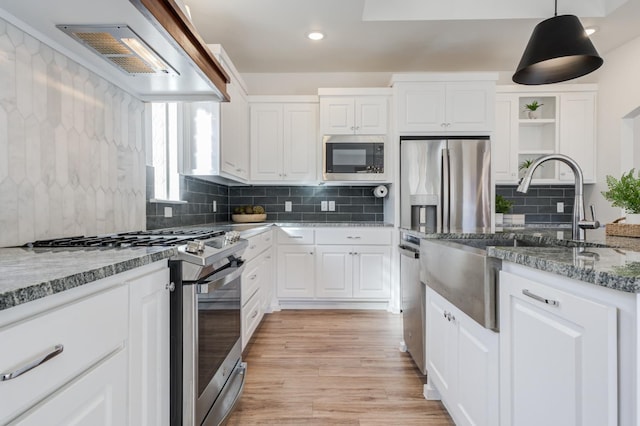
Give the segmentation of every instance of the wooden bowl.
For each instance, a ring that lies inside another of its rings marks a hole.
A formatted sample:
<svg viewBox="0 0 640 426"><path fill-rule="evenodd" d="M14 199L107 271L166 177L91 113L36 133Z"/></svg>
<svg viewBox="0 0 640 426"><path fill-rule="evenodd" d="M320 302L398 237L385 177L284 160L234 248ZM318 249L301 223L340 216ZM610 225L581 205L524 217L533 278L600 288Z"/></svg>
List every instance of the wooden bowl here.
<svg viewBox="0 0 640 426"><path fill-rule="evenodd" d="M233 222L240 223L245 223L262 222L266 220L266 214L232 214L231 218Z"/></svg>

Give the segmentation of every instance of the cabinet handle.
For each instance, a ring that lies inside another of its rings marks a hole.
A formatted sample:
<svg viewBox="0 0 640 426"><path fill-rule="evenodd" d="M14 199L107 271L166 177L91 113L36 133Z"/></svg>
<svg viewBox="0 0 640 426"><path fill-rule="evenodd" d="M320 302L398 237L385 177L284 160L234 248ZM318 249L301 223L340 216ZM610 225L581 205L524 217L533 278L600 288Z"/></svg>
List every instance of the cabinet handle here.
<svg viewBox="0 0 640 426"><path fill-rule="evenodd" d="M310 255L313 255L315 253L313 252L309 252Z"/></svg>
<svg viewBox="0 0 640 426"><path fill-rule="evenodd" d="M271 258L271 256L266 256L265 259L270 260Z"/></svg>
<svg viewBox="0 0 640 426"><path fill-rule="evenodd" d="M351 130L355 130L355 127L353 126L350 127Z"/></svg>
<svg viewBox="0 0 640 426"><path fill-rule="evenodd" d="M250 276L249 279L254 280L258 277L256 276L258 275L254 274Z"/></svg>
<svg viewBox="0 0 640 426"><path fill-rule="evenodd" d="M559 302L555 300L547 299L545 298L532 293L527 289L523 289L522 292L525 296L532 298L540 302L553 306L559 306Z"/></svg>
<svg viewBox="0 0 640 426"><path fill-rule="evenodd" d="M347 253L350 255L351 255L355 254L352 252Z"/></svg>
<svg viewBox="0 0 640 426"><path fill-rule="evenodd" d="M258 315L258 311L256 311L258 310L254 311L251 317L252 319L256 317Z"/></svg>
<svg viewBox="0 0 640 426"><path fill-rule="evenodd" d="M241 172L244 170L240 168L238 168L237 167L236 172Z"/></svg>
<svg viewBox="0 0 640 426"><path fill-rule="evenodd" d="M256 245L252 245L248 248L252 250L256 248Z"/></svg>
<svg viewBox="0 0 640 426"><path fill-rule="evenodd" d="M168 291L173 292L175 289L175 283L173 282L169 282L165 287L165 289L170 290Z"/></svg>
<svg viewBox="0 0 640 426"><path fill-rule="evenodd" d="M224 162L229 165L230 165L230 166L235 168L237 167L234 163L227 161ZM236 170L237 172L237 169Z"/></svg>
<svg viewBox="0 0 640 426"><path fill-rule="evenodd" d="M455 323L455 317L451 312L447 312L445 309L443 312L443 317L449 321L449 322L454 321Z"/></svg>
<svg viewBox="0 0 640 426"><path fill-rule="evenodd" d="M25 373L41 365L60 354L63 352L64 347L61 343L53 347L52 349L41 355L39 355L33 359L29 361L24 365L9 373L0 373L0 382L10 380L16 378Z"/></svg>
<svg viewBox="0 0 640 426"><path fill-rule="evenodd" d="M303 237L304 236L296 235L290 235L289 238L298 239L302 239Z"/></svg>
<svg viewBox="0 0 640 426"><path fill-rule="evenodd" d="M347 239L361 239L361 237L359 236L347 236Z"/></svg>

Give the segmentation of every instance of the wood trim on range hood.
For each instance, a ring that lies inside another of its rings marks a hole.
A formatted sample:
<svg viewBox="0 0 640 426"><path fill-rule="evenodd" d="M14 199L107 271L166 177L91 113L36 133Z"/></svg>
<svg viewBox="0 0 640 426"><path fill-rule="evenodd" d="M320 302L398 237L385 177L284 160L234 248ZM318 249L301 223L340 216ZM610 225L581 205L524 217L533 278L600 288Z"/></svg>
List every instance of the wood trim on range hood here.
<svg viewBox="0 0 640 426"><path fill-rule="evenodd" d="M154 25L162 33L184 51L220 92L222 101L231 101L226 86L230 82L230 78L208 48L193 25L188 19L177 4L172 0L130 0Z"/></svg>

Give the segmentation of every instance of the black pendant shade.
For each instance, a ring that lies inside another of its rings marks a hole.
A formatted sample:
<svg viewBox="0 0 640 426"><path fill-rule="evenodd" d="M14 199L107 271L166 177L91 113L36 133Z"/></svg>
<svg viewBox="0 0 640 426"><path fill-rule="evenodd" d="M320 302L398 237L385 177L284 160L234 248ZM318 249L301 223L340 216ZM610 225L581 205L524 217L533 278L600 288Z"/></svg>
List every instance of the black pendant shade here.
<svg viewBox="0 0 640 426"><path fill-rule="evenodd" d="M578 18L573 15L562 15L553 17L539 23L535 28L525 50L515 73L512 78L514 82L527 85L536 85L560 82L580 77L598 69L604 62L591 42Z"/></svg>

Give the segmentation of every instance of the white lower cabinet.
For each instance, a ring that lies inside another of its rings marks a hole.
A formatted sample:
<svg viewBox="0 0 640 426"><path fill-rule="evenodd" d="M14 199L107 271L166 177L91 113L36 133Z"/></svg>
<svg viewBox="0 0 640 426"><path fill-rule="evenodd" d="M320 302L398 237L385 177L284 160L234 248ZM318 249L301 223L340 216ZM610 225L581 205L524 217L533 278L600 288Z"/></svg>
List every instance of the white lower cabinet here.
<svg viewBox="0 0 640 426"><path fill-rule="evenodd" d="M282 228L278 230L277 277L277 297L284 299L302 299L333 302L386 302L391 296L391 229L371 227L343 228L338 227L313 229L295 228Z"/></svg>
<svg viewBox="0 0 640 426"><path fill-rule="evenodd" d="M501 424L513 426L544 425L589 425L598 426L618 424L617 381L617 312L616 307L582 297L502 270L500 274L500 353L501 361L500 376Z"/></svg>
<svg viewBox="0 0 640 426"><path fill-rule="evenodd" d="M315 259L314 254L315 246L303 244L305 245L282 245L278 246L277 257L277 296L280 298L313 298L315 285L314 267Z"/></svg>
<svg viewBox="0 0 640 426"><path fill-rule="evenodd" d="M337 298L384 299L389 298L390 294L389 282L391 253L389 247L363 246L318 245L316 249L316 298Z"/></svg>
<svg viewBox="0 0 640 426"><path fill-rule="evenodd" d="M142 426L169 425L169 419L169 350L170 335L169 330L169 269L163 268L154 272L127 281L130 299L129 310L129 393L130 397L129 412L129 424Z"/></svg>
<svg viewBox="0 0 640 426"><path fill-rule="evenodd" d="M271 302L273 282L273 269L272 242L273 233L271 229L267 231L248 238L248 246L243 255L245 262L245 268L242 275L241 302L242 307L241 312L242 347L244 349L262 320L265 312L269 312L271 308Z"/></svg>
<svg viewBox="0 0 640 426"><path fill-rule="evenodd" d="M108 426L116 426L141 423L127 423L127 378L126 374L127 366L127 351L121 348L118 352L83 374L32 409L13 424L23 426L61 425ZM156 424L169 424L165 422Z"/></svg>
<svg viewBox="0 0 640 426"><path fill-rule="evenodd" d="M427 287L427 328L426 332L427 370L429 384L435 387L453 419L459 425L479 425L494 426L499 424L499 401L498 397L499 369L499 361L498 354L499 338L498 334L481 326L433 290Z"/></svg>
<svg viewBox="0 0 640 426"><path fill-rule="evenodd" d="M168 425L169 377L169 275L166 260L148 265L50 296L45 299L0 311L0 342L12 342L0 351L0 372L5 373L17 371L35 359L53 353L46 361L14 378L0 383L0 424L32 425L65 424L98 426L141 425Z"/></svg>

